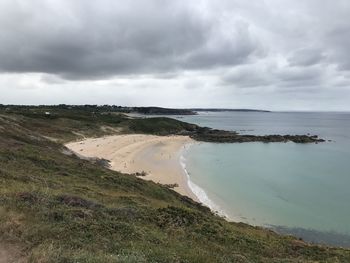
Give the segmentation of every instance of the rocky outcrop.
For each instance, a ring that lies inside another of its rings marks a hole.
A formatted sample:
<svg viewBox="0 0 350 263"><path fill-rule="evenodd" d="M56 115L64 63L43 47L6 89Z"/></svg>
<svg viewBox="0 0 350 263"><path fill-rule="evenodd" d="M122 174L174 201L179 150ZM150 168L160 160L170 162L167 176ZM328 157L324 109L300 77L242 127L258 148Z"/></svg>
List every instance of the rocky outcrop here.
<svg viewBox="0 0 350 263"><path fill-rule="evenodd" d="M223 143L232 143L255 142L262 142L266 143L275 142L288 142L290 141L296 143L315 143L324 142L325 140L320 138L316 135L262 135L264 136L256 135L246 135L238 134L237 132L212 129L205 127L199 127L193 132L189 132L190 137L198 141L210 142Z"/></svg>

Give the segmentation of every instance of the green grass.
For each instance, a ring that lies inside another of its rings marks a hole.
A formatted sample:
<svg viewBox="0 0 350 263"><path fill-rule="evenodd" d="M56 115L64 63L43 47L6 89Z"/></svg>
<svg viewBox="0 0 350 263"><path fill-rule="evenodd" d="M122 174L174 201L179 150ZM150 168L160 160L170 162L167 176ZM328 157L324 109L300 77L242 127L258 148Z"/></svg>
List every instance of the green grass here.
<svg viewBox="0 0 350 263"><path fill-rule="evenodd" d="M176 134L189 131L194 131L197 126L195 125L179 121L174 119L163 117L156 117L154 118L134 119L130 120L128 126L130 131L139 133L163 135Z"/></svg>
<svg viewBox="0 0 350 263"><path fill-rule="evenodd" d="M57 108L33 107L11 107L7 110L0 107L0 117L19 125L23 128L27 129L29 133L35 133L56 139L60 142L66 142L77 138L88 137L96 137L104 135L120 133L138 133L164 135L177 134L195 130L198 126L173 119L164 117L146 118L129 118L122 113L114 112L100 112L95 110L87 109L83 107L73 110ZM45 112L50 112L50 115L46 115Z"/></svg>
<svg viewBox="0 0 350 263"><path fill-rule="evenodd" d="M0 111L0 243L15 244L21 248L30 262L350 262L350 250L309 245L292 237L281 236L268 230L243 224L230 223L210 212L207 208L160 185L131 176L109 170L73 156L62 154L63 142L80 138L81 134L85 136L98 136L120 132L165 133L184 129L181 122L160 118L149 120L131 120L122 115L110 113L93 113L89 111L56 110L53 116L47 117L38 109L30 110L17 109L12 111Z"/></svg>

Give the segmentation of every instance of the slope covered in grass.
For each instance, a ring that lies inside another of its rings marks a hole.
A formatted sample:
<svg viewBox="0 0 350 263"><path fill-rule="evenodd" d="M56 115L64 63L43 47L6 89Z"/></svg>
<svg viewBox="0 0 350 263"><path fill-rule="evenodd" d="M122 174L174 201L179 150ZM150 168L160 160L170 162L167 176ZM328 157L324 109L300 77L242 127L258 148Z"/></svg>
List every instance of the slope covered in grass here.
<svg viewBox="0 0 350 263"><path fill-rule="evenodd" d="M131 176L109 170L66 153L62 142L86 136L98 136L126 131L148 132L148 125L134 123L125 117L117 114L94 113L90 111L56 111L47 116L42 113L47 109L26 110L14 111L0 111L0 244L16 247L31 262L350 262L350 251L341 249L313 246L291 237L284 237L267 230L243 224L230 223L210 212L207 208L160 185ZM177 130L178 124L170 122L170 126ZM167 126L163 119L156 125Z"/></svg>

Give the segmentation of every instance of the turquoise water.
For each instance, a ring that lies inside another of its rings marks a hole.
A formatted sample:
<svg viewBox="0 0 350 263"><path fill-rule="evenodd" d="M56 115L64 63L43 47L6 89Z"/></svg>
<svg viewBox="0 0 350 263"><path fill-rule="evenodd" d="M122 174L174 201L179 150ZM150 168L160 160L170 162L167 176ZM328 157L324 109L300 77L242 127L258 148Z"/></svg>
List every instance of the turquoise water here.
<svg viewBox="0 0 350 263"><path fill-rule="evenodd" d="M206 113L195 116L185 116L182 120L210 127L237 131L248 134L317 134L321 137L333 141L319 144L272 143L268 144L260 143L226 144L202 143L192 146L189 151L184 154L186 161L186 168L195 189L202 200L216 210L232 219L252 224L272 227L281 232L295 234L307 240L315 242L323 242L337 245L350 246L350 113L287 113L222 112L220 113Z"/></svg>

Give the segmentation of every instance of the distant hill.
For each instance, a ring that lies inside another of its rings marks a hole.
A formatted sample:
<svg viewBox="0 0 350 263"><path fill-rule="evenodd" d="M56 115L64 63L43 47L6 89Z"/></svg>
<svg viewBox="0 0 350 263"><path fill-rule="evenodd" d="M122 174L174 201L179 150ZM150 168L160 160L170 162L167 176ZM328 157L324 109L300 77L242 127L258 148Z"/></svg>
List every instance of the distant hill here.
<svg viewBox="0 0 350 263"><path fill-rule="evenodd" d="M240 109L218 108L200 108L178 109L171 108L153 107L132 107L131 110L137 112L137 113L155 115L195 115L197 111L198 112L222 112L226 111L235 112L271 112L266 110L252 109Z"/></svg>
<svg viewBox="0 0 350 263"><path fill-rule="evenodd" d="M219 108L166 108L153 106L139 107L133 107L113 105L88 105L90 104L82 105L71 105L62 104L58 105L41 105L40 107L48 109L53 109L78 110L100 112L113 112L132 113L136 113L148 115L195 115L199 112L222 112L226 111L237 112L271 112L266 110L252 109L241 109ZM9 108L13 109L16 108L32 108L37 106L26 106L8 105L4 105L0 104L0 108Z"/></svg>
<svg viewBox="0 0 350 263"><path fill-rule="evenodd" d="M153 107L131 107L133 108L128 108L132 111L143 114L158 115L194 115L198 112L227 112L225 111L234 112L271 112L266 110L252 109L240 109L218 108L200 108L178 109L171 108Z"/></svg>
<svg viewBox="0 0 350 263"><path fill-rule="evenodd" d="M142 114L161 115L195 115L196 113L190 109L175 109L171 108L153 107L132 107L132 110Z"/></svg>
<svg viewBox="0 0 350 263"><path fill-rule="evenodd" d="M267 110L251 109L238 109L220 108L192 108L188 110L199 112L205 111L212 112L222 112L226 111L235 112L272 112Z"/></svg>

